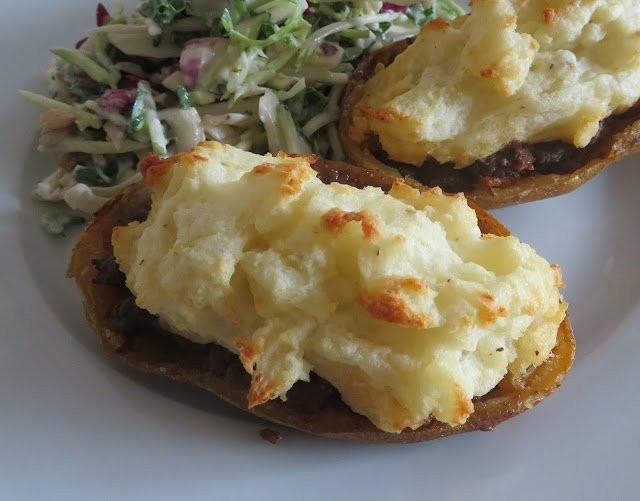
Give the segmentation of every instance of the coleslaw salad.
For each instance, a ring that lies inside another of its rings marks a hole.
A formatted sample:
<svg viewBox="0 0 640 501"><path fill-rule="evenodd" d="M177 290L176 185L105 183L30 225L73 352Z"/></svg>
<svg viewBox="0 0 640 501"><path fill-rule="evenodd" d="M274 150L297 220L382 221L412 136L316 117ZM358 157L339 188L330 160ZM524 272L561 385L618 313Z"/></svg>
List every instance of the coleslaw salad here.
<svg viewBox="0 0 640 501"><path fill-rule="evenodd" d="M276 0L148 0L140 3L130 15L125 14L123 2L116 2L109 12L101 3L96 10L96 24L74 48L53 48L49 73L51 97L24 90L19 91L25 101L41 106L39 150L57 154L57 169L39 183L32 194L39 199L56 202L64 201L69 207L90 215L125 186L138 181L137 161L150 152L167 155L186 150L209 138L257 153L313 153L324 158L343 159L337 126L342 95L351 72L365 55L387 43L416 35L422 25L438 16L451 19L464 13L452 0L439 0L401 5L371 0L334 1ZM43 227L52 234L62 234L67 226L78 222L77 216L62 217L50 212L43 217Z"/></svg>

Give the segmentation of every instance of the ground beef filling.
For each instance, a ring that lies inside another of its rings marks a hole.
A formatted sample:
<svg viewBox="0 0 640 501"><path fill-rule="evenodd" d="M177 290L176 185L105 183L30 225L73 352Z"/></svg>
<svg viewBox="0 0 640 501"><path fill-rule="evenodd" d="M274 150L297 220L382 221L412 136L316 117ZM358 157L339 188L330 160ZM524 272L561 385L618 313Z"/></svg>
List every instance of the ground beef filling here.
<svg viewBox="0 0 640 501"><path fill-rule="evenodd" d="M398 178L389 176L378 171L371 170L336 161L327 161L322 159L318 159L310 166L316 171L318 179L327 184L334 182L347 185L358 188L369 186L379 187L386 193L392 188L393 182Z"/></svg>
<svg viewBox="0 0 640 501"><path fill-rule="evenodd" d="M402 175L416 180L426 186L439 186L448 193L468 192L478 188L496 188L509 186L520 179L540 175L555 174L562 175L571 174L591 161L606 158L610 152L614 137L640 118L640 106L636 105L624 113L610 116L601 122L599 131L588 146L580 148L562 141L554 141L542 143L532 143L513 142L494 154L479 160L462 169L455 169L453 163L442 164L431 158L418 167L389 159L386 153L382 148L376 136L369 136L365 146L381 162L397 169Z"/></svg>
<svg viewBox="0 0 640 501"><path fill-rule="evenodd" d="M229 385L249 388L251 378L242 365L237 355L215 343L203 344L194 343L163 328L158 317L137 306L133 295L125 285L125 276L120 270L115 258L111 257L93 261L94 267L99 271L93 282L119 288L119 298L110 316L110 328L124 337L126 342L122 349L148 352L152 350L152 359L166 363L178 362L183 367L209 372ZM336 389L325 380L312 373L309 382L298 382L287 392L287 400L284 404L299 412L310 414L315 414L327 406L346 407Z"/></svg>

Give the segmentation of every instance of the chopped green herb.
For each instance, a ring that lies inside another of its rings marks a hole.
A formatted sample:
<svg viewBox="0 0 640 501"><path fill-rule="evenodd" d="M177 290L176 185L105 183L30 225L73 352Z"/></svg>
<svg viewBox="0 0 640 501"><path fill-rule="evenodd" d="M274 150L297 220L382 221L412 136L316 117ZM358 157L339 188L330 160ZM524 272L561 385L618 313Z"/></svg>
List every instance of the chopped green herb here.
<svg viewBox="0 0 640 501"><path fill-rule="evenodd" d="M42 215L40 222L41 226L48 234L56 236L65 236L65 230L71 226L85 223L86 221L83 217L70 214L59 211L51 211Z"/></svg>
<svg viewBox="0 0 640 501"><path fill-rule="evenodd" d="M108 87L97 82L82 83L77 81L71 83L66 89L70 94L84 101L91 100L97 100L104 92Z"/></svg>
<svg viewBox="0 0 640 501"><path fill-rule="evenodd" d="M74 179L79 182L91 187L96 186L109 186L114 182L118 172L117 163L111 163L104 167L96 165L90 166L77 166L73 173Z"/></svg>
<svg viewBox="0 0 640 501"><path fill-rule="evenodd" d="M187 108L195 106L194 100L191 97L189 93L184 86L180 85L177 90L177 94L180 105L184 108Z"/></svg>
<svg viewBox="0 0 640 501"><path fill-rule="evenodd" d="M377 40L383 42L388 42L392 41L388 35L386 33L392 25L392 23L388 22L382 22L380 23L379 24L379 30L373 30L373 32L376 36Z"/></svg>
<svg viewBox="0 0 640 501"><path fill-rule="evenodd" d="M178 17L185 12L190 3L190 0L149 0L141 5L139 12L143 17L150 18L163 29L167 27Z"/></svg>
<svg viewBox="0 0 640 501"><path fill-rule="evenodd" d="M260 29L260 38L264 39L267 38L275 33L275 30L273 25L270 21L266 21L261 24Z"/></svg>
<svg viewBox="0 0 640 501"><path fill-rule="evenodd" d="M319 12L325 15L328 21L321 20L320 24L325 25L333 21L343 21L349 19L355 4L351 2L338 1L340 2L334 2L330 4L320 3L317 4Z"/></svg>
<svg viewBox="0 0 640 501"><path fill-rule="evenodd" d="M312 118L323 111L326 107L329 99L317 90L311 87L307 88L284 102L288 108L295 122L300 126L304 125Z"/></svg>
<svg viewBox="0 0 640 501"><path fill-rule="evenodd" d="M335 12L348 12L353 6L354 5L350 2L340 1L336 2L332 2L331 6Z"/></svg>
<svg viewBox="0 0 640 501"><path fill-rule="evenodd" d="M413 21L417 26L422 26L435 18L435 10L433 6L425 8L423 4L419 3L415 3L408 6L406 12L407 17Z"/></svg>
<svg viewBox="0 0 640 501"><path fill-rule="evenodd" d="M229 35L232 40L245 44L247 47L245 50L255 47L264 48L283 39L288 34L296 28L302 22L303 10L300 4L292 0L286 0L295 5L295 11L278 30L266 38L261 40L251 38L234 29L233 19L228 9L225 8L221 16L220 21L222 25Z"/></svg>

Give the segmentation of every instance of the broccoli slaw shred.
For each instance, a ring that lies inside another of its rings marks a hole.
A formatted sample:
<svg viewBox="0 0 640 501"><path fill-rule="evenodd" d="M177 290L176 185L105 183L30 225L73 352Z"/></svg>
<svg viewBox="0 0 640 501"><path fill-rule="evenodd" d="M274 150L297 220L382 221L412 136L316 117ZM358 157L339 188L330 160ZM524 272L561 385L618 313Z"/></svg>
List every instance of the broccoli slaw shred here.
<svg viewBox="0 0 640 501"><path fill-rule="evenodd" d="M138 160L152 151L164 156L186 150L209 138L257 153L282 151L338 159L343 157L337 126L342 95L350 73L367 53L384 45L417 34L421 26L438 16L451 19L464 12L451 0L441 0L403 5L371 0L336 1L272 0L146 0L126 15L122 1L109 9L98 3L95 26L72 48L54 48L50 71L51 97L20 90L23 99L43 108L39 149L58 154L58 169L38 184L33 194L42 200L63 201L72 208L90 214L122 188L139 180Z"/></svg>

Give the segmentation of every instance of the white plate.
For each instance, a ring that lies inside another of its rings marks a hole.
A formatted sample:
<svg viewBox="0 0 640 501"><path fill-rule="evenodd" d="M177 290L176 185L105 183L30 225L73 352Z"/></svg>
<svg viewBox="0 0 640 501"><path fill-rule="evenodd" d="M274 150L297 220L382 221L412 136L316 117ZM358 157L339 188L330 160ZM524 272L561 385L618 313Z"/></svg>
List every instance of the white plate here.
<svg viewBox="0 0 640 501"><path fill-rule="evenodd" d="M11 11L0 17L0 37L2 78L0 172L0 281L0 313L4 325L0 353L0 489L1 499L270 499L289 500L364 499L446 499L505 500L637 498L639 430L635 422L640 411L637 384L640 379L640 195L640 171L637 157L615 166L572 195L497 212L498 217L549 260L562 264L578 347L575 365L561 389L539 406L488 433L477 432L430 443L407 446L359 446L315 438L285 429L283 440L274 447L257 436L264 424L195 390L126 370L106 359L85 322L75 287L63 277L72 239L54 241L36 227L41 207L27 196L35 181L50 168L50 158L33 152L38 110L20 101L15 89L43 90L48 46L71 46L93 21L94 4L75 0L12 2Z"/></svg>

